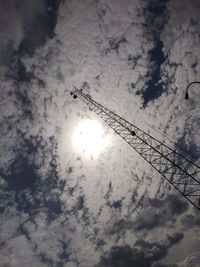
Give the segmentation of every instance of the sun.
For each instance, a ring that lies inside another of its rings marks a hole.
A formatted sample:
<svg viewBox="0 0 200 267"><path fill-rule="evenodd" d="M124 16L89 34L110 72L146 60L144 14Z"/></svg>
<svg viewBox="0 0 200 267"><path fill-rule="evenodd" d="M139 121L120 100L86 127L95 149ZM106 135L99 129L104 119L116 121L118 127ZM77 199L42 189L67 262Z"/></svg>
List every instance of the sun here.
<svg viewBox="0 0 200 267"><path fill-rule="evenodd" d="M105 131L102 126L98 121L88 119L88 120L81 121L75 130L73 136L73 140L74 148L79 152L81 152L88 156L93 156L91 157L97 156L107 147L108 143L108 137L105 133Z"/></svg>

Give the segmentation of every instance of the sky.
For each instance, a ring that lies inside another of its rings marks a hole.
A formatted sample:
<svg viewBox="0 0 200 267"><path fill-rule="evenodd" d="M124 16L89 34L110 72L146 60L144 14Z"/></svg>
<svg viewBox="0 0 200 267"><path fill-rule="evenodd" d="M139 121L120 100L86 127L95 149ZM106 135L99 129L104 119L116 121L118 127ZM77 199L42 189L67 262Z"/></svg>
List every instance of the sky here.
<svg viewBox="0 0 200 267"><path fill-rule="evenodd" d="M191 82L200 80L200 16L200 4L198 0L84 0L21 0L0 1L0 117L1 121L0 192L0 267L134 267L200 267L200 214L174 189L138 154L110 129L81 101L70 96L69 92L75 86L82 89L94 99L117 113L183 155L200 165L200 118L199 103L200 97L199 84L192 85L190 89L190 100L184 100L186 86ZM92 134L100 137L92 143L92 135L86 131L91 125L97 131ZM83 138L89 139L90 145L81 146L79 142ZM98 140L101 144L95 147Z"/></svg>

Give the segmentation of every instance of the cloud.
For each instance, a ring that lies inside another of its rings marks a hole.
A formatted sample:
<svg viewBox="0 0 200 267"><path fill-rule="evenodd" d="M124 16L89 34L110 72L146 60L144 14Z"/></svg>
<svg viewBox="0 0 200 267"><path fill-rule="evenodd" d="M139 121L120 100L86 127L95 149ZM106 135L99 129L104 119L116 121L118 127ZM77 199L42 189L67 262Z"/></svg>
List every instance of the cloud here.
<svg viewBox="0 0 200 267"><path fill-rule="evenodd" d="M184 227L187 227L185 228L190 229L195 226L196 227L200 227L200 217L198 213L196 214L188 214L182 217L181 221Z"/></svg>
<svg viewBox="0 0 200 267"><path fill-rule="evenodd" d="M191 21L192 14L187 15L188 2L184 11L179 0L166 2L166 16L164 21L157 17L148 31L144 14L145 1L84 1L77 0L67 1L65 6L59 10L59 22L56 28L56 36L39 49L30 57L22 55L52 36L54 23L57 15L41 1L19 1L12 0L8 3L0 2L3 10L7 9L8 18L0 18L5 29L1 28L2 36L2 62L6 63L14 50L21 52L19 62L13 63L13 72L19 76L14 80L11 74L1 81L1 134L2 138L1 149L4 153L1 158L1 196L0 211L2 212L1 229L4 251L3 260L9 264L12 256L18 266L27 265L26 260L35 266L68 265L68 261L75 262L71 266L94 266L102 254L99 266L116 266L120 263L120 267L128 266L128 262L137 266L166 267L176 266L155 262L164 258L171 246L183 239L183 233L170 234L172 230L177 231L179 227L178 218L184 215L188 208L179 195L175 196L170 194L168 188L144 161L119 138L113 137L112 148L97 160L87 161L70 148L70 137L77 120L93 115L78 101L73 103L66 90L73 84L80 86L86 84L89 92L95 99L111 108L146 131L154 131L152 135L163 141L170 140L173 146L185 132L184 126L193 127L193 140L196 145L199 139L194 137L200 127L197 121L199 111L194 108L194 103L189 102L188 111L193 111L190 122L185 123L185 105L183 101L183 87L189 76L192 80L193 74L189 68L195 64L193 68L198 72L199 38L197 34L199 16L195 15L195 20ZM150 62L149 52L156 53L156 45L152 37L157 24L162 28L160 38L164 45L158 50L164 54L163 62L158 69L166 89L155 101L150 101L145 109L142 108L142 96L135 93L146 87L157 62ZM196 225L199 221L191 217L183 219L182 224L188 227L190 222ZM146 234L151 239L153 233L157 240L149 241L142 239ZM161 241L160 231L168 234L165 241ZM20 255L20 247L26 247L26 254ZM188 147L191 143L188 130L186 139ZM54 13L53 25L47 21ZM108 224L112 226L110 232L105 232ZM127 244L133 244L138 236L140 237L133 247ZM115 234L120 236L117 244ZM12 81L20 80L17 86ZM175 13L172 5L177 5ZM149 127L141 121L148 122ZM186 16L186 23L182 23Z"/></svg>
<svg viewBox="0 0 200 267"><path fill-rule="evenodd" d="M143 208L139 212L135 219L124 219L118 220L114 222L113 226L110 230L110 233L120 235L118 236L123 236L127 230L140 232L149 231L153 229L157 229L161 227L168 226L169 223L176 222L177 218L188 210L188 205L185 201L181 200L179 196L170 194L164 199L146 198L139 203L138 206Z"/></svg>
<svg viewBox="0 0 200 267"><path fill-rule="evenodd" d="M178 267L189 267L187 266L194 267L199 267L200 257L200 256L199 252L195 252L197 253L193 253L185 258L184 260L178 263Z"/></svg>
<svg viewBox="0 0 200 267"><path fill-rule="evenodd" d="M169 248L180 241L183 237L183 233L176 233L172 236L168 236L165 242L154 242L148 241L141 239L137 241L133 247L127 246L129 245L123 246L116 246L112 247L110 251L106 255L101 257L100 262L94 267L128 267L132 266L143 267L150 267L167 266L160 263L155 263L164 258L167 254Z"/></svg>
<svg viewBox="0 0 200 267"><path fill-rule="evenodd" d="M15 0L5 1L1 0L0 5L0 64L7 64L11 58L13 54L13 52L18 50L22 54L27 52L31 52L35 47L44 43L47 37L50 37L53 33L54 28L56 24L58 7L59 7L60 0L52 1L48 1L48 5L45 1L35 0L25 0L19 1Z"/></svg>

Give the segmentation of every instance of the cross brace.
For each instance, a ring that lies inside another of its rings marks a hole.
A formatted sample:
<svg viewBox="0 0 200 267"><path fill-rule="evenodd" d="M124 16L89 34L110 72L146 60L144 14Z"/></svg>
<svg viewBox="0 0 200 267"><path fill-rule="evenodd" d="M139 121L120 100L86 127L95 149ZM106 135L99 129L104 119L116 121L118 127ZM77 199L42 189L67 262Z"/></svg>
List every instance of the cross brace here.
<svg viewBox="0 0 200 267"><path fill-rule="evenodd" d="M142 130L114 112L92 99L90 95L83 93L81 89L76 88L71 94L75 100L77 97L84 102L88 106L90 110L92 110L110 127L133 148L155 169L159 172L164 179L165 179L175 188L196 208L200 211L200 167L189 160L158 140Z"/></svg>

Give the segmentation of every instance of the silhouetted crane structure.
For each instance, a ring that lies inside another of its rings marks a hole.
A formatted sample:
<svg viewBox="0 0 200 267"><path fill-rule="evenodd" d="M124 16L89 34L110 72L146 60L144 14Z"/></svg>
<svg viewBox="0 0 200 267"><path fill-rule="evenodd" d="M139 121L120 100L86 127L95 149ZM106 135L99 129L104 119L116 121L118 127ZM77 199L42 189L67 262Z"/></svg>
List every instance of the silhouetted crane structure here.
<svg viewBox="0 0 200 267"><path fill-rule="evenodd" d="M165 179L174 187L195 207L200 211L200 167L189 160L158 140L142 130L114 112L99 103L91 98L91 96L82 92L82 89L75 88L71 93L74 99L78 98L84 102L88 106L90 110L92 110L108 125L120 136L146 160L151 166L159 172L164 179Z"/></svg>

